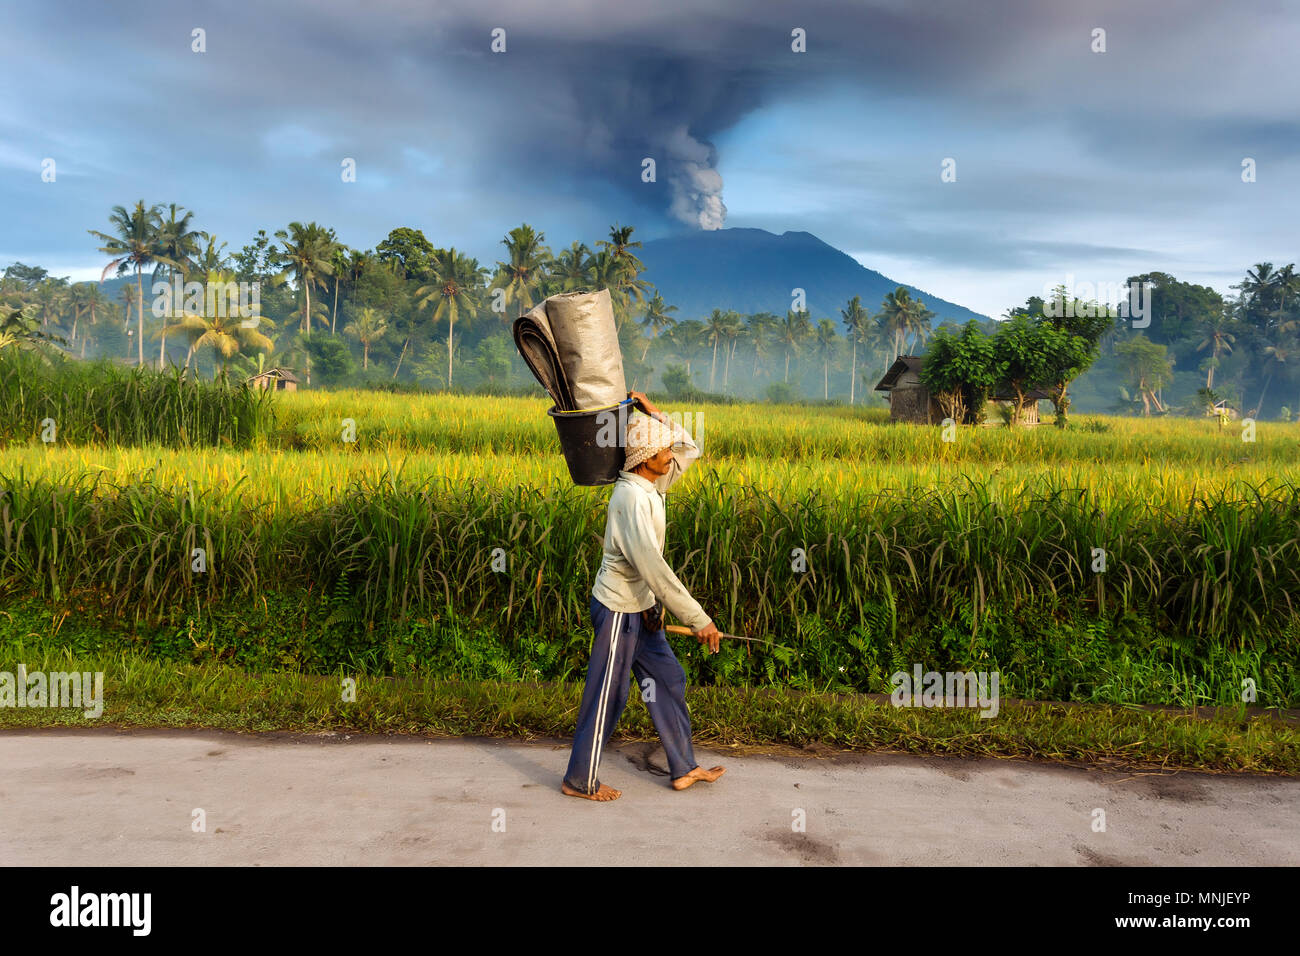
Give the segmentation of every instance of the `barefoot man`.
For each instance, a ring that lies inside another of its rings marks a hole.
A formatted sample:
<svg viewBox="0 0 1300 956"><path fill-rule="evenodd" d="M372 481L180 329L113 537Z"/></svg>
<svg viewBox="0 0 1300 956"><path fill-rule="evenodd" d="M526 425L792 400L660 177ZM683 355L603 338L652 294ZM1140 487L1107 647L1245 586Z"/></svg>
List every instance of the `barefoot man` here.
<svg viewBox="0 0 1300 956"><path fill-rule="evenodd" d="M683 790L699 781L713 782L725 772L722 766L704 770L694 760L689 715L684 697L685 674L666 640L659 601L693 630L698 641L716 654L720 639L718 630L664 560L665 520L664 494L701 452L683 428L671 422L642 392L628 394L649 418L637 417L628 423L624 469L620 472L609 501L602 562L593 586L590 609L595 634L571 757L562 785L563 794L599 801L616 800L622 792L599 783L597 771L600 758L629 696L629 671L635 675L666 754L674 790Z"/></svg>

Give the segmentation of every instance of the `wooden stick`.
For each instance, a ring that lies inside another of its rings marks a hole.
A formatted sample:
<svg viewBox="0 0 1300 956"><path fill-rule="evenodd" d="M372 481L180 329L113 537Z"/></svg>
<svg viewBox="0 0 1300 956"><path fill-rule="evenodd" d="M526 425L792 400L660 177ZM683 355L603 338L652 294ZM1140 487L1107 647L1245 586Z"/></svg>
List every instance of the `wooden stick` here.
<svg viewBox="0 0 1300 956"><path fill-rule="evenodd" d="M665 625L664 630L669 633L692 636L696 633L688 627L680 625ZM719 632L721 638L725 638L759 643L772 644L775 642L743 636L733 635Z"/></svg>

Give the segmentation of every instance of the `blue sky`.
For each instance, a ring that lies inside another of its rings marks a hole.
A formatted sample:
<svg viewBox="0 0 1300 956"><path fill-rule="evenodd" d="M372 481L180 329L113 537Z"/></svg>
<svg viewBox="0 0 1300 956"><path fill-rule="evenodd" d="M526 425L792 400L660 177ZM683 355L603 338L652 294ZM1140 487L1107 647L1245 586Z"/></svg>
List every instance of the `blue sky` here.
<svg viewBox="0 0 1300 956"><path fill-rule="evenodd" d="M646 239L695 228L724 225L811 232L887 275L993 316L1060 281L1118 282L1128 275L1159 269L1225 291L1255 261L1295 262L1300 190L1300 5L1281 2L991 2L727 3L688 0L621 6L557 0L544 8L521 2L355 2L143 0L128 7L56 0L9 0L0 47L0 267L18 259L76 279L96 278L105 261L86 229L105 230L111 205L180 202L235 252L257 231L315 219L355 247L371 247L396 226L414 226L491 264L504 232L524 220L542 229L555 250L580 237L591 244L617 219ZM658 161L658 182L640 182L641 158ZM790 51L790 30L807 30L807 53ZM357 162L357 182L341 182L340 162ZM489 50L493 28L505 29L506 52ZM1257 162L1257 182L1242 183L1241 161ZM956 160L956 182L939 180L944 158ZM192 52L194 28L206 30L206 53ZM1091 50L1095 28L1106 30L1106 53ZM40 179L45 158L56 160L56 182Z"/></svg>

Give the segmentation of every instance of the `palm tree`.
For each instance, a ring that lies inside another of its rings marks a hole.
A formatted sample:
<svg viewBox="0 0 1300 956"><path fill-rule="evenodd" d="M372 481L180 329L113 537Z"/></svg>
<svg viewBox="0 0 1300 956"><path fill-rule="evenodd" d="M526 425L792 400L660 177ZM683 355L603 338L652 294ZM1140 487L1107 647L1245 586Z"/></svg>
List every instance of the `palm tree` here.
<svg viewBox="0 0 1300 956"><path fill-rule="evenodd" d="M678 311L678 307L667 305L665 301L658 292L647 304L640 325L648 332L640 361L644 361L651 343L658 336L661 331L674 325L675 321L670 314Z"/></svg>
<svg viewBox="0 0 1300 956"><path fill-rule="evenodd" d="M1296 350L1290 346L1278 344L1270 344L1263 349L1263 354L1268 357L1269 372L1262 389L1259 401L1252 413L1257 415L1262 409L1267 390L1277 368L1285 366L1288 361L1293 360L1296 356Z"/></svg>
<svg viewBox="0 0 1300 956"><path fill-rule="evenodd" d="M248 355L255 351L270 352L275 343L258 329L271 325L270 319L260 316L256 328L245 326L243 317L238 314L220 314L228 310L217 310L217 314L211 316L188 312L183 313L181 320L173 327L187 336L190 344L184 368L188 370L191 358L202 348L213 348L218 368L214 372L214 378L223 373L231 359L241 353ZM206 279L209 285L234 282L233 272L209 272Z"/></svg>
<svg viewBox="0 0 1300 956"><path fill-rule="evenodd" d="M178 219L178 212L184 209L175 203L170 203L168 219L161 221L158 236L158 250L172 265L158 265L154 271L155 280L163 268L167 269L168 283L179 272L184 282L186 272L194 269L193 259L199 252L198 243L199 233L189 228L194 213L187 211ZM159 370L164 367L167 325L165 316L163 321L160 347ZM172 301L172 318L179 317L183 310L182 303Z"/></svg>
<svg viewBox="0 0 1300 956"><path fill-rule="evenodd" d="M920 354L924 350L925 342L931 331L930 320L935 317L935 313L928 309L921 300L911 300L908 319L908 326L912 336L911 351L915 354Z"/></svg>
<svg viewBox="0 0 1300 956"><path fill-rule="evenodd" d="M812 326L807 312L800 312L788 311L785 318L777 328L779 342L784 346L786 355L784 381L788 383L789 365L791 356L799 351L802 342L812 334Z"/></svg>
<svg viewBox="0 0 1300 956"><path fill-rule="evenodd" d="M902 351L905 334L911 329L915 310L909 291L900 285L895 291L887 294L882 302L879 318L883 325L893 337L893 355L891 361L896 360Z"/></svg>
<svg viewBox="0 0 1300 956"><path fill-rule="evenodd" d="M869 313L861 305L860 296L854 296L848 303L846 309L841 310L842 319L846 328L846 333L852 348L851 378L850 385L850 404L853 405L855 400L856 368L856 355L858 342L865 336L870 318Z"/></svg>
<svg viewBox="0 0 1300 956"><path fill-rule="evenodd" d="M87 282L85 303L90 315L90 324L93 326L97 325L97 309L106 308L111 305L110 301L104 294L99 284Z"/></svg>
<svg viewBox="0 0 1300 956"><path fill-rule="evenodd" d="M629 238L635 227L622 227L615 223L610 230L610 240L600 240L596 244L611 254L625 272L633 277L644 271L644 266L638 258L628 250L643 247L640 241L632 242Z"/></svg>
<svg viewBox="0 0 1300 956"><path fill-rule="evenodd" d="M137 288L136 306L138 319L138 366L144 366L143 343L144 337L142 272L145 266L180 266L159 250L159 231L161 227L161 216L157 204L146 209L141 199L129 213L122 205L113 207L109 220L118 233L114 236L92 230L87 231L105 243L98 251L112 257L101 276L101 282L114 268L119 275L126 275L134 265Z"/></svg>
<svg viewBox="0 0 1300 956"><path fill-rule="evenodd" d="M131 291L128 286L122 286L119 290L119 298L123 299L124 313L124 332L129 325L131 309L133 305L133 297Z"/></svg>
<svg viewBox="0 0 1300 956"><path fill-rule="evenodd" d="M487 270L478 266L477 260L463 255L452 249L436 249L431 259L431 283L416 289L416 308L431 307L433 311L432 320L436 323L446 318L449 324L447 341L448 361L448 389L452 384L452 365L454 353L454 326L457 319L463 316L470 320L479 307L479 295Z"/></svg>
<svg viewBox="0 0 1300 956"><path fill-rule="evenodd" d="M199 249L194 258L194 271L204 274L216 271L227 271L230 265L229 258L223 251L228 244L224 242L218 243L217 236L201 231L196 234Z"/></svg>
<svg viewBox="0 0 1300 956"><path fill-rule="evenodd" d="M714 309L704 325L704 342L712 346L712 358L709 382L709 391L712 392L714 387L718 344L726 339L728 333L726 317L721 309Z"/></svg>
<svg viewBox="0 0 1300 956"><path fill-rule="evenodd" d="M42 326L48 326L52 319L57 325L69 295L68 277L58 278L49 277L41 280L34 289L33 301L39 310Z"/></svg>
<svg viewBox="0 0 1300 956"><path fill-rule="evenodd" d="M332 335L336 330L336 325L340 279L347 274L350 262L349 251L345 245L336 243L331 256L331 265L334 283L334 287L331 308L331 315L330 326Z"/></svg>
<svg viewBox="0 0 1300 956"><path fill-rule="evenodd" d="M775 344L774 340L778 319L773 313L762 312L749 315L746 323L749 342L754 351L754 363L751 375L756 379L760 373L760 360L771 354L770 346Z"/></svg>
<svg viewBox="0 0 1300 956"><path fill-rule="evenodd" d="M1279 274L1270 262L1262 262L1248 270L1242 283L1229 287L1240 290L1239 304L1242 311L1242 318L1249 323L1258 325L1257 316L1267 317L1274 312L1274 303L1279 287Z"/></svg>
<svg viewBox="0 0 1300 956"><path fill-rule="evenodd" d="M361 309L356 319L345 327L344 333L357 339L363 346L363 370L368 369L368 358L371 345L382 337L388 329L387 323L374 308L366 307Z"/></svg>
<svg viewBox="0 0 1300 956"><path fill-rule="evenodd" d="M592 287L593 256L591 250L583 243L575 240L568 249L564 250L555 258L545 284L552 290L551 294L584 290Z"/></svg>
<svg viewBox="0 0 1300 956"><path fill-rule="evenodd" d="M705 326L700 320L690 319L678 322L664 333L664 337L681 360L685 362L688 374L690 374L694 357L705 343Z"/></svg>
<svg viewBox="0 0 1300 956"><path fill-rule="evenodd" d="M535 230L526 223L510 231L502 242L507 247L508 257L506 262L497 261L498 269L490 288L504 290L506 303L515 303L522 313L531 310L535 303L535 297L541 290L551 258L550 250L543 244L544 234Z"/></svg>
<svg viewBox="0 0 1300 956"><path fill-rule="evenodd" d="M642 247L640 242L632 242L633 226L621 226L616 222L610 228L610 238L594 243L602 250L595 254L593 266L595 288L610 290L610 297L614 302L614 317L619 325L623 324L633 303L641 307L650 291L650 284L638 276L645 271L645 266L629 250Z"/></svg>
<svg viewBox="0 0 1300 956"><path fill-rule="evenodd" d="M92 296L92 291L95 287L93 283L85 282L79 282L69 288L68 301L73 311L74 319L70 337L70 341L75 342L77 335L80 317L89 307Z"/></svg>
<svg viewBox="0 0 1300 956"><path fill-rule="evenodd" d="M815 339L818 355L822 358L824 365L824 399L828 399L828 378L829 362L837 350L839 343L839 336L834 322L830 319L821 319L816 328Z"/></svg>
<svg viewBox="0 0 1300 956"><path fill-rule="evenodd" d="M728 388L730 362L739 341L746 329L740 314L732 310L728 310L724 315L724 342L727 343L724 366L724 389Z"/></svg>
<svg viewBox="0 0 1300 956"><path fill-rule="evenodd" d="M286 230L277 230L275 236L282 241L283 249L279 254L281 260L288 266L304 296L302 330L310 334L310 323L314 313L311 304L311 290L313 286L323 286L325 278L333 274L333 261L335 245L331 232L314 222L304 225L298 222L291 222Z"/></svg>
<svg viewBox="0 0 1300 956"><path fill-rule="evenodd" d="M1211 356L1207 366L1207 376L1206 389L1212 389L1214 372L1219 363L1220 353L1231 353L1235 337L1229 330L1232 326L1232 321L1221 312L1204 320L1201 326L1202 341L1197 345L1196 350L1201 351L1207 348L1211 348Z"/></svg>

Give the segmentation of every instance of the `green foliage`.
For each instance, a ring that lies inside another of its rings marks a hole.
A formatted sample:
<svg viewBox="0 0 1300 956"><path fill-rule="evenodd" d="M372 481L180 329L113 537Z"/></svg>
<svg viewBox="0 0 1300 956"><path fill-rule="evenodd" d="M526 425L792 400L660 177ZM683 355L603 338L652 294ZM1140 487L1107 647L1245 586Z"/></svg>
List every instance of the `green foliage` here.
<svg viewBox="0 0 1300 956"><path fill-rule="evenodd" d="M694 388L690 375L684 365L671 365L664 372L661 377L664 388L669 398L675 400L679 400Z"/></svg>
<svg viewBox="0 0 1300 956"><path fill-rule="evenodd" d="M784 382L773 382L765 389L765 397L768 402L776 404L784 404L794 402L799 396L794 386Z"/></svg>
<svg viewBox="0 0 1300 956"><path fill-rule="evenodd" d="M939 403L946 417L968 424L978 424L989 395L997 383L998 372L993 341L973 319L955 336L946 325L937 329L925 355L920 377Z"/></svg>
<svg viewBox="0 0 1300 956"><path fill-rule="evenodd" d="M346 344L337 337L323 334L302 337L301 342L310 359L313 378L326 385L339 382L355 371L356 364Z"/></svg>
<svg viewBox="0 0 1300 956"><path fill-rule="evenodd" d="M0 352L0 443L38 441L46 418L54 421L56 442L65 444L106 443L127 445L152 444L174 447L227 446L246 447L274 432L275 420L271 394L228 379L209 382L186 377L179 368L163 374L147 368L124 368L105 361L85 363L61 358L50 364L31 354L6 349Z"/></svg>

